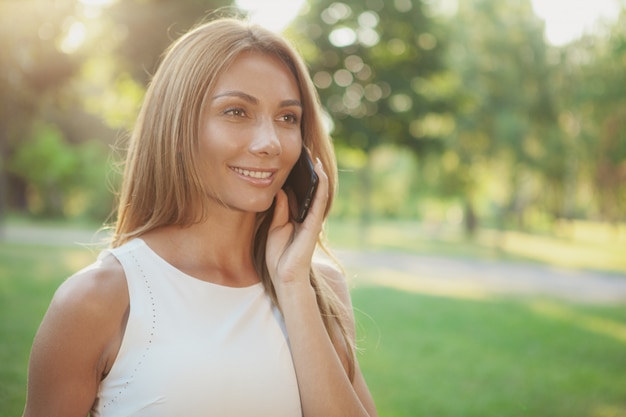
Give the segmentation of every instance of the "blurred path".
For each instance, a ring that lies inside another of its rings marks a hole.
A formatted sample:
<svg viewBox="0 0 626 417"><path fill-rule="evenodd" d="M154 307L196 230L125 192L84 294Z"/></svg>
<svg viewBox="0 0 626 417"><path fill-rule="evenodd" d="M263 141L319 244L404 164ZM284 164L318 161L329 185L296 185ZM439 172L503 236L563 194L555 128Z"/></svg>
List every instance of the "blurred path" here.
<svg viewBox="0 0 626 417"><path fill-rule="evenodd" d="M8 242L49 246L79 246L88 245L90 246L102 243L107 236L107 232L100 232L89 229L82 229L71 227L54 227L20 226L6 225L0 229L0 242L4 241Z"/></svg>
<svg viewBox="0 0 626 417"><path fill-rule="evenodd" d="M529 263L519 263L473 259L453 258L392 252L374 252L342 250L335 253L355 282L369 282L379 285L385 285L422 293L465 298L483 299L492 296L517 296L550 297L577 302L596 303L626 304L626 275L622 274L596 271L575 270Z"/></svg>
<svg viewBox="0 0 626 417"><path fill-rule="evenodd" d="M336 254L354 283L369 283L394 287L422 293L467 298L485 298L491 296L545 296L578 302L626 304L626 275L622 274L568 269L529 263L517 263L444 257L393 252L373 251L338 250ZM107 237L106 233L71 228L19 226L6 226L0 233L4 241L16 243L66 246L98 246Z"/></svg>

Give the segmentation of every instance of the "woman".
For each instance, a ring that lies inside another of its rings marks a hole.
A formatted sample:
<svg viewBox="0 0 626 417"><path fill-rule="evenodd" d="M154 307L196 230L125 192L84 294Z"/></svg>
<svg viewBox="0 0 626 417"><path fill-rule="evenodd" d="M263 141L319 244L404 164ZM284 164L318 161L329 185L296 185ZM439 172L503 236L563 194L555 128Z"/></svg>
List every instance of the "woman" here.
<svg viewBox="0 0 626 417"><path fill-rule="evenodd" d="M148 89L130 142L111 249L103 252L96 263L74 275L57 290L33 344L25 416L203 416L376 416L375 407L354 355L354 321L345 279L335 268L311 261L335 190L336 170L331 143L323 128L317 95L300 57L282 38L264 29L225 18L198 27L176 41L167 52ZM304 146L313 158L319 183L309 214L301 225L290 218L289 198L281 188Z"/></svg>

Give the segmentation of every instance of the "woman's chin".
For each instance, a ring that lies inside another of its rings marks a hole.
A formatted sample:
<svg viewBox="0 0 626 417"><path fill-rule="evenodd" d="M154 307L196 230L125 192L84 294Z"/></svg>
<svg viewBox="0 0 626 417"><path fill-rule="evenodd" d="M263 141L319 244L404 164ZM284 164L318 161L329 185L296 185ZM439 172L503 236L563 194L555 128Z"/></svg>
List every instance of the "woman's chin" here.
<svg viewBox="0 0 626 417"><path fill-rule="evenodd" d="M262 214L266 212L272 208L274 201L273 199L269 201L258 201L248 205L243 211L249 212L257 214Z"/></svg>

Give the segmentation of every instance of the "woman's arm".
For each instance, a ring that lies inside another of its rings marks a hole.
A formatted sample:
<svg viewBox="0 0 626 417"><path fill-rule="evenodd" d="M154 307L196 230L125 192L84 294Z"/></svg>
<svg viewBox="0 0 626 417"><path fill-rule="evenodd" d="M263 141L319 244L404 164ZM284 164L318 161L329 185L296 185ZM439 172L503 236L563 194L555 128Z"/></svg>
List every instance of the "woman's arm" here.
<svg viewBox="0 0 626 417"><path fill-rule="evenodd" d="M326 281L343 305L345 314L339 317L345 327L352 346L356 346L356 329L351 298L345 276L341 271L331 265L318 263L316 269ZM374 401L365 380L355 355L353 386L360 399L370 416L375 416L377 415ZM348 372L348 351L345 345L336 345L335 348L343 362L346 373Z"/></svg>
<svg viewBox="0 0 626 417"><path fill-rule="evenodd" d="M347 353L345 347L333 345L320 315L314 290L309 281L309 271L317 237L322 227L323 212L327 203L328 181L319 163L316 168L320 181L313 206L305 222L297 228L289 221L287 197L281 190L277 196L275 214L268 238L267 263L285 321L300 391L303 409L305 417L360 416L376 416L376 409L359 367L355 363L355 379L351 382L345 368ZM351 312L350 296L344 278L324 276L346 307ZM354 340L354 317L350 312L343 321Z"/></svg>
<svg viewBox="0 0 626 417"><path fill-rule="evenodd" d="M109 255L64 282L55 293L48 310L35 337L30 358L27 396L24 417L86 417L92 407L100 381L110 368L119 348L127 317L128 305L128 293L122 267L113 256Z"/></svg>
<svg viewBox="0 0 626 417"><path fill-rule="evenodd" d="M374 404L359 367L355 363L355 378L351 384L344 365L347 361L347 352L344 346L334 346L328 334L320 316L313 287L290 285L290 288L282 288L278 297L284 316L299 384L302 402L305 416L375 416L376 412ZM354 341L354 320L352 314L347 326Z"/></svg>

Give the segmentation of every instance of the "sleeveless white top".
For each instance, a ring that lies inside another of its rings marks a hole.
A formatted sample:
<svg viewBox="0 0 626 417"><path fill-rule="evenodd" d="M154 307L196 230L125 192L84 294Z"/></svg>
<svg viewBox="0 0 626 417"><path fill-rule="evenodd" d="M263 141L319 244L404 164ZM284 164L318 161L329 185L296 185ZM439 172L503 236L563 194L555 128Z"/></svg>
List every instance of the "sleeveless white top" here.
<svg viewBox="0 0 626 417"><path fill-rule="evenodd" d="M226 287L196 279L178 270L154 252L140 239L136 239L109 251L119 260L126 274L130 299L130 313L120 350L110 372L101 383L91 415L95 417L169 417L250 416L293 417L302 415L298 386L282 317L267 296L261 283L245 288Z"/></svg>

